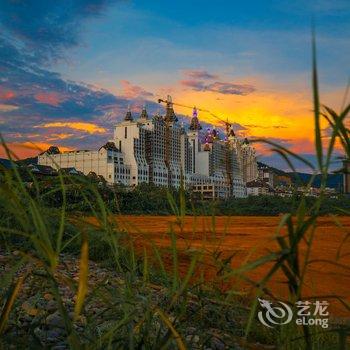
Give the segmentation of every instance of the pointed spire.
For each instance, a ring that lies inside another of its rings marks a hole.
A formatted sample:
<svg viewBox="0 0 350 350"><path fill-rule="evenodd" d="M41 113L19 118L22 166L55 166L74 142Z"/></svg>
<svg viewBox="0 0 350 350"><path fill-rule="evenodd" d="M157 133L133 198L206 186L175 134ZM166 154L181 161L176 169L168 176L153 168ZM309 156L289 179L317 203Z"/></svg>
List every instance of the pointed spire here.
<svg viewBox="0 0 350 350"><path fill-rule="evenodd" d="M144 104L142 111L140 115L140 119L144 119L146 120L148 119L148 115L146 110L146 106Z"/></svg>
<svg viewBox="0 0 350 350"><path fill-rule="evenodd" d="M235 133L234 132L232 124L231 127L230 127L228 136L231 137L235 137Z"/></svg>
<svg viewBox="0 0 350 350"><path fill-rule="evenodd" d="M126 121L133 121L133 118L131 112L130 106L129 104L127 112L124 119Z"/></svg>
<svg viewBox="0 0 350 350"><path fill-rule="evenodd" d="M213 126L212 135L214 139L217 139L218 135L217 131L215 126Z"/></svg>
<svg viewBox="0 0 350 350"><path fill-rule="evenodd" d="M197 118L198 116L198 112L196 108L196 106L194 106L193 109L192 116Z"/></svg>
<svg viewBox="0 0 350 350"><path fill-rule="evenodd" d="M213 143L213 135L211 130L208 126L207 131L207 132L205 136L205 142L208 143Z"/></svg>
<svg viewBox="0 0 350 350"><path fill-rule="evenodd" d="M206 142L204 146L204 151L210 151L210 146L208 142Z"/></svg>
<svg viewBox="0 0 350 350"><path fill-rule="evenodd" d="M202 128L199 122L198 117L198 112L195 106L193 109L191 123L189 129L193 131L197 131L202 129Z"/></svg>

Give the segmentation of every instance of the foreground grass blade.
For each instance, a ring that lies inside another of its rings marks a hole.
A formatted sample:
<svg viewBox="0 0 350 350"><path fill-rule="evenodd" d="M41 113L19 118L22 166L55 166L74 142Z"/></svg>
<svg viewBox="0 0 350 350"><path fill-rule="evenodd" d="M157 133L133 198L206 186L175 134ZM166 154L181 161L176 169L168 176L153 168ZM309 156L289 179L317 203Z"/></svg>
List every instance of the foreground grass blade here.
<svg viewBox="0 0 350 350"><path fill-rule="evenodd" d="M0 320L0 335L2 335L5 330L9 315L14 303L23 283L26 277L26 275L24 275L19 277L10 294L1 313Z"/></svg>
<svg viewBox="0 0 350 350"><path fill-rule="evenodd" d="M319 169L323 173L323 148L321 136L320 115L320 103L319 99L318 76L317 72L316 49L316 42L314 30L313 29L312 38L312 82L313 94L314 110L315 132L315 146Z"/></svg>
<svg viewBox="0 0 350 350"><path fill-rule="evenodd" d="M179 333L177 332L169 318L162 310L158 309L157 308L156 312L160 317L162 320L166 325L173 335L173 336L176 341L179 350L186 350L186 347Z"/></svg>
<svg viewBox="0 0 350 350"><path fill-rule="evenodd" d="M79 278L79 282L77 295L74 312L75 314L75 318L77 318L80 314L85 298L88 289L87 285L88 281L88 263L89 265L88 256L88 243L87 234L83 232L82 237L82 241L80 261Z"/></svg>

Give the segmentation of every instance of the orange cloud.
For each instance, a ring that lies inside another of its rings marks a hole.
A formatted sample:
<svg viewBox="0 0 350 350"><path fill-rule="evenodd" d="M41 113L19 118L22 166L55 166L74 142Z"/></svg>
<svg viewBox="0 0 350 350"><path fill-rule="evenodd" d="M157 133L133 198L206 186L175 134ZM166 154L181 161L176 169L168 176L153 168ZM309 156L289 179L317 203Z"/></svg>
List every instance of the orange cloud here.
<svg viewBox="0 0 350 350"><path fill-rule="evenodd" d="M61 140L66 139L75 135L71 133L56 133L58 134L53 134L45 140L50 141Z"/></svg>
<svg viewBox="0 0 350 350"><path fill-rule="evenodd" d="M5 104L0 104L0 111L3 112L7 112L15 110L19 108L19 107L13 105Z"/></svg>
<svg viewBox="0 0 350 350"><path fill-rule="evenodd" d="M68 128L81 131L84 131L90 134L99 133L105 133L107 130L104 128L92 123L82 122L50 122L52 123L48 123L41 125L36 126L36 127L45 128Z"/></svg>
<svg viewBox="0 0 350 350"><path fill-rule="evenodd" d="M36 100L42 103L51 105L57 107L63 100L64 102L64 97L60 95L56 92L42 92L36 94L35 97Z"/></svg>
<svg viewBox="0 0 350 350"><path fill-rule="evenodd" d="M196 106L210 111L224 120L245 126L247 130L240 131L241 136L280 140L282 144L297 152L310 153L314 152L314 126L312 100L311 91L300 89L300 84L294 88L288 85L288 91L285 86L279 86L260 77L246 79L240 78L240 82L256 87L255 91L248 95L224 95L214 91L198 91L181 88L181 81L173 95L173 101L190 106ZM199 112L199 120L217 125L223 124L208 113ZM175 112L191 116L191 109L174 105ZM327 122L323 120L321 125L322 129L327 127Z"/></svg>

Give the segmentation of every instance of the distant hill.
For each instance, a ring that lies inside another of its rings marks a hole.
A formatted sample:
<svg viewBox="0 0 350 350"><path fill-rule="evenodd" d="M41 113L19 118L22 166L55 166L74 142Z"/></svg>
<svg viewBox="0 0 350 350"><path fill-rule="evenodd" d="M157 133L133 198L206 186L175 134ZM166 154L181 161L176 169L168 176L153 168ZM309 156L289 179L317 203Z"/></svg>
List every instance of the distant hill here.
<svg viewBox="0 0 350 350"><path fill-rule="evenodd" d="M284 176L288 176L290 175L286 172L277 168L273 167L262 162L257 161L259 162L257 162L259 168L260 167L266 167L272 170L276 175Z"/></svg>
<svg viewBox="0 0 350 350"><path fill-rule="evenodd" d="M16 161L17 164L19 165L23 165L38 164L38 157L29 157L31 158L27 158Z"/></svg>
<svg viewBox="0 0 350 350"><path fill-rule="evenodd" d="M296 173L290 172L286 172L261 162L258 162L258 166L264 166L269 168L270 169L277 175L290 177L292 181L294 184L298 184L298 176L302 184L307 184L310 180L312 175L307 173L297 172ZM332 188L338 189L339 191L342 186L342 174L329 174L328 176L327 183L327 187ZM316 175L316 176L313 182L313 187L319 188L321 184L321 175Z"/></svg>
<svg viewBox="0 0 350 350"><path fill-rule="evenodd" d="M342 174L328 174L327 182L326 186L330 188L334 188L338 190L342 187ZM304 184L308 183L310 180L312 175L310 174L305 173L301 173L297 172L299 173L288 173L288 174L291 178L294 183L297 183L298 179L297 176L298 174L299 178L302 182ZM321 184L321 175L316 175L316 176L313 182L313 187L319 188Z"/></svg>

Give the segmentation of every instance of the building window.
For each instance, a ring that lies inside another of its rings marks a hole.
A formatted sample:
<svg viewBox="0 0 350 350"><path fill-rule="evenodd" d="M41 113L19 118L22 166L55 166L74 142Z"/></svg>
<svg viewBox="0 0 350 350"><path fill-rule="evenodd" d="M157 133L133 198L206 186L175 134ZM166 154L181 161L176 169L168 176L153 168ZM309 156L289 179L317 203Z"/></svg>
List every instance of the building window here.
<svg viewBox="0 0 350 350"><path fill-rule="evenodd" d="M127 137L127 127L125 127L125 140Z"/></svg>

